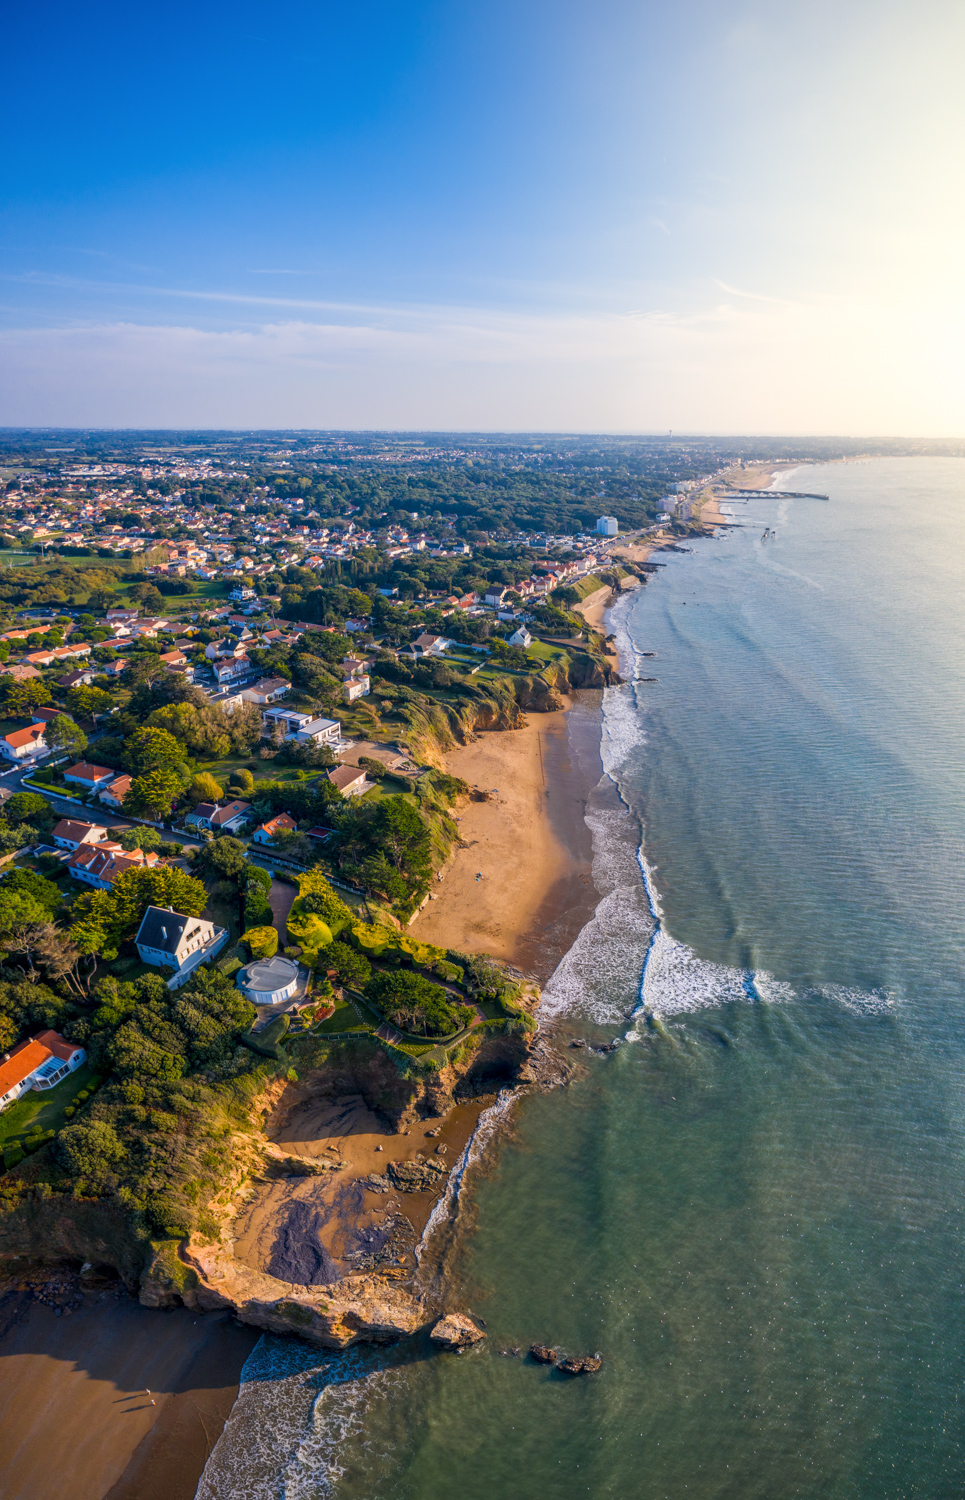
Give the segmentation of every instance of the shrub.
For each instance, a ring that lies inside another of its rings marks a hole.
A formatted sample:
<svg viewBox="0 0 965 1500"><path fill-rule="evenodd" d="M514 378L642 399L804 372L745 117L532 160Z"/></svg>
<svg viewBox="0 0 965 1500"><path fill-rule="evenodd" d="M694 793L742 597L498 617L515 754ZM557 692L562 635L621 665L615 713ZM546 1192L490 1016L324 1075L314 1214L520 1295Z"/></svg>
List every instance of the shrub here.
<svg viewBox="0 0 965 1500"><path fill-rule="evenodd" d="M417 974L403 971L374 974L364 992L392 1023L404 1031L425 1036L445 1036L458 1030L475 1018L471 1007L452 1003L446 991Z"/></svg>
<svg viewBox="0 0 965 1500"><path fill-rule="evenodd" d="M24 1159L24 1152L22 1147L19 1142L15 1142L6 1146L3 1151L3 1164L5 1172L11 1170Z"/></svg>
<svg viewBox="0 0 965 1500"><path fill-rule="evenodd" d="M249 929L243 934L244 940L248 944L253 959L263 959L273 957L278 952L278 931L272 926L262 926Z"/></svg>
<svg viewBox="0 0 965 1500"><path fill-rule="evenodd" d="M69 1119L76 1113L76 1107L74 1104L66 1106L64 1113L65 1117Z"/></svg>
<svg viewBox="0 0 965 1500"><path fill-rule="evenodd" d="M303 962L312 967L318 962L319 950L329 947L333 940L332 929L316 914L295 914L294 908L288 919L288 928L290 935L296 939L303 949Z"/></svg>
<svg viewBox="0 0 965 1500"><path fill-rule="evenodd" d="M296 916L303 913L321 916L334 934L352 923L353 914L346 904L339 898L327 880L315 871L298 876L299 894L292 909Z"/></svg>
<svg viewBox="0 0 965 1500"><path fill-rule="evenodd" d="M461 984L465 973L461 967L445 960L438 960L433 966L432 970L438 977L446 980L451 983Z"/></svg>

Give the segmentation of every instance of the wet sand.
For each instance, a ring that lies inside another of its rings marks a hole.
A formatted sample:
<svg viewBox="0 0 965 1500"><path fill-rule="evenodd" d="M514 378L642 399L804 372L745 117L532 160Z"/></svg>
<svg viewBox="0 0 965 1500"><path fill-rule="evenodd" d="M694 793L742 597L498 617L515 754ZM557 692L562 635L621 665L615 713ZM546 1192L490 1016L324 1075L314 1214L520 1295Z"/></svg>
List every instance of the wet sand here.
<svg viewBox="0 0 965 1500"><path fill-rule="evenodd" d="M0 1489L1 1500L193 1500L200 1473L236 1398L241 1369L259 1335L224 1314L194 1314L183 1308L161 1313L143 1308L129 1295L84 1291L82 1307L58 1317L53 1307L40 1304L27 1291L7 1290L0 1297Z"/></svg>
<svg viewBox="0 0 965 1500"><path fill-rule="evenodd" d="M322 1285L369 1266L373 1258L381 1265L414 1270L413 1252L450 1170L472 1135L480 1114L496 1096L479 1097L458 1105L444 1117L420 1119L404 1133L392 1133L357 1093L332 1098L308 1096L287 1109L279 1128L268 1127L271 1138L286 1152L310 1158L342 1160L347 1168L323 1177L287 1177L256 1186L249 1202L241 1207L232 1225L234 1255L244 1263L297 1285ZM413 1162L419 1157L443 1162L447 1170L435 1188L425 1192L375 1191L366 1184L370 1176L382 1176L391 1162Z"/></svg>

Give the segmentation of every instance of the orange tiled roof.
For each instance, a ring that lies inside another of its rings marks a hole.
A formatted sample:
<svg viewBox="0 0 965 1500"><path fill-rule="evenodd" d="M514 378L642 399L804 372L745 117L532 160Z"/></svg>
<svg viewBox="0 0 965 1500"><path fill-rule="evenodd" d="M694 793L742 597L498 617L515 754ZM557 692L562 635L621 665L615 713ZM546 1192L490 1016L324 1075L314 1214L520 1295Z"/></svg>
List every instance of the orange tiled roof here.
<svg viewBox="0 0 965 1500"><path fill-rule="evenodd" d="M37 1070L52 1054L51 1050L37 1039L31 1039L19 1045L5 1062L0 1063L0 1097Z"/></svg>

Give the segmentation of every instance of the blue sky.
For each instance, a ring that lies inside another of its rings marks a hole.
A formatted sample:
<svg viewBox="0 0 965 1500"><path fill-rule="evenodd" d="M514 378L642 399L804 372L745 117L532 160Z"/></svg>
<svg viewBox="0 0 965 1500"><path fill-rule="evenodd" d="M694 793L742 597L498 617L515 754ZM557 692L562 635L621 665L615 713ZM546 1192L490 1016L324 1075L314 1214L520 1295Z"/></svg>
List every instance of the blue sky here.
<svg viewBox="0 0 965 1500"><path fill-rule="evenodd" d="M538 428L565 430L853 431L961 433L964 390L956 356L962 309L963 12L947 2L738 3L686 0L672 7L620 0L338 5L283 2L275 5L21 7L6 25L0 268L0 423L41 424Z"/></svg>

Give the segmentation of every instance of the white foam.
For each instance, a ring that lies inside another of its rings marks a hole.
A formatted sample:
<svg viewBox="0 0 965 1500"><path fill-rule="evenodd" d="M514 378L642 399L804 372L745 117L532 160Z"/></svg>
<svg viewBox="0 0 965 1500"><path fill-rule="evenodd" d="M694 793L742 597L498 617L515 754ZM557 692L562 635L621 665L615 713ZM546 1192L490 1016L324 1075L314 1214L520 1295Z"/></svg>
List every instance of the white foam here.
<svg viewBox="0 0 965 1500"><path fill-rule="evenodd" d="M898 996L893 992L882 990L863 990L857 987L839 984L829 984L818 987L814 993L834 1002L856 1015L874 1015L886 1013L893 1010L898 1002Z"/></svg>
<svg viewBox="0 0 965 1500"><path fill-rule="evenodd" d="M448 1177L445 1191L433 1208L415 1251L416 1261L419 1262L431 1235L457 1211L463 1180L468 1167L479 1160L517 1096L515 1090L505 1089L500 1091L496 1103L481 1113L472 1134L463 1151Z"/></svg>
<svg viewBox="0 0 965 1500"><path fill-rule="evenodd" d="M672 1015L754 998L750 988L750 974L727 966L699 958L688 946L671 937L663 928L658 927L646 959L641 990L640 1010L643 1014Z"/></svg>
<svg viewBox="0 0 965 1500"><path fill-rule="evenodd" d="M779 980L765 971L755 971L752 977L753 988L761 1002L765 1004L786 1004L797 998L796 991L791 983Z"/></svg>

